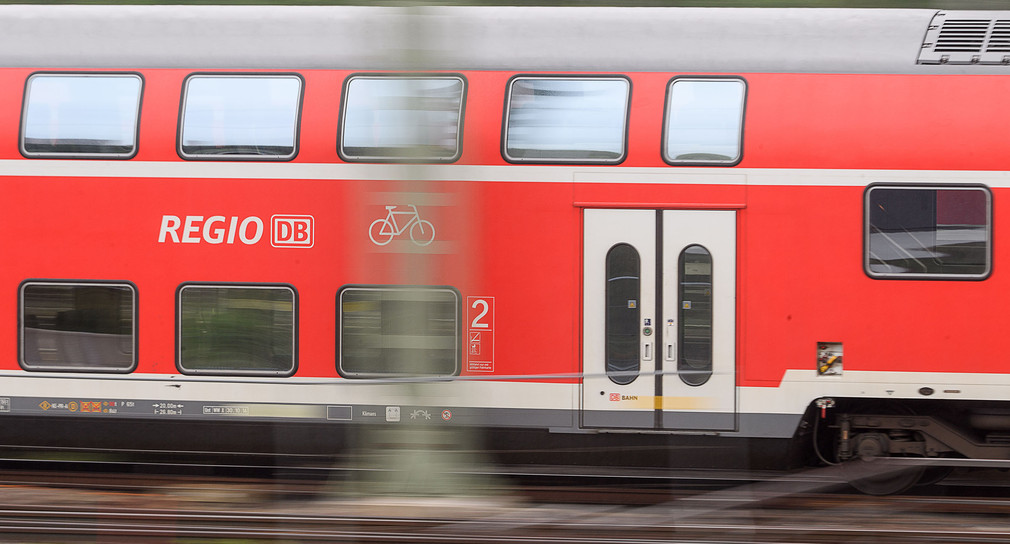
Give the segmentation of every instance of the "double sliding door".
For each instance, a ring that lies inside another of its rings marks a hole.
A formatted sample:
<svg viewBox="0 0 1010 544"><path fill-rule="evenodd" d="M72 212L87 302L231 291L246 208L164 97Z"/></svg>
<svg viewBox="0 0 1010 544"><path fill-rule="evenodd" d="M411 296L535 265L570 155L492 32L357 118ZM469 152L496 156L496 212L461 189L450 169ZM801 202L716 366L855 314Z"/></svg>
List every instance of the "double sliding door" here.
<svg viewBox="0 0 1010 544"><path fill-rule="evenodd" d="M582 426L589 428L695 430L732 430L736 428L735 322L736 292L736 211L697 210L635 210L587 209L584 213Z"/></svg>

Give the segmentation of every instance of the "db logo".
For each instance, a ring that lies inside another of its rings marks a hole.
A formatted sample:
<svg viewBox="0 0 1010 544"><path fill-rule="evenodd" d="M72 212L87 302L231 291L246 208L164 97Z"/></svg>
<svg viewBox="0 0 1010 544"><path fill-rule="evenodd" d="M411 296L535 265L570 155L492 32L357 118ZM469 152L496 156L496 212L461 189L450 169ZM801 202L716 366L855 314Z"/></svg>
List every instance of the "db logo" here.
<svg viewBox="0 0 1010 544"><path fill-rule="evenodd" d="M309 215L272 215L271 220L271 246L276 247L286 247L311 248L314 244L314 218Z"/></svg>
<svg viewBox="0 0 1010 544"><path fill-rule="evenodd" d="M241 219L237 216L185 216L163 215L157 242L162 243L171 242L177 244L236 244L253 245L258 243L264 238L265 228L264 221L255 215ZM285 248L311 248L314 244L314 220L312 215L273 215L270 219L270 239L272 247Z"/></svg>

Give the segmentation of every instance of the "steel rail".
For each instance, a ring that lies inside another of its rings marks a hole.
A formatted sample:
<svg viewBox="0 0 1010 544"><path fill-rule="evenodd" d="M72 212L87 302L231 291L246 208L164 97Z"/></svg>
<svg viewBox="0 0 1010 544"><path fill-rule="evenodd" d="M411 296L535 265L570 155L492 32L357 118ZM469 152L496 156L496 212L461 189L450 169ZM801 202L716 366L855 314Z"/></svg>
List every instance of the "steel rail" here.
<svg viewBox="0 0 1010 544"><path fill-rule="evenodd" d="M836 523L810 520L802 526L779 523L734 524L713 522L637 524L635 512L613 512L601 520L595 510L564 519L565 511L559 508L556 512L561 519L514 524L503 531L502 519L462 520L277 515L262 512L242 514L145 513L96 510L86 513L64 509L39 509L33 512L0 509L0 539L21 535L122 537L241 538L254 540L293 539L297 541L416 542L464 542L478 540L491 543L543 542L576 544L679 542L836 542L841 540L886 539L890 542L1005 542L1010 536L1010 528L939 528L839 527ZM627 514L627 524L613 524L612 516ZM89 516L102 521L88 521Z"/></svg>

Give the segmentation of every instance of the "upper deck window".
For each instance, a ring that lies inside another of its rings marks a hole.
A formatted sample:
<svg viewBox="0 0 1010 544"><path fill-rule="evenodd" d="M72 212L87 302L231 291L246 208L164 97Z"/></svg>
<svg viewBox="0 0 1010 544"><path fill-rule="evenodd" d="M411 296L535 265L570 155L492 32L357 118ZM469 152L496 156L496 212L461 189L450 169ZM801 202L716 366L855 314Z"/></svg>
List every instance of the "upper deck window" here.
<svg viewBox="0 0 1010 544"><path fill-rule="evenodd" d="M985 279L991 270L992 225L991 194L985 187L943 186L899 186L872 186L865 192L865 243L864 266L869 276L876 278L927 279Z"/></svg>
<svg viewBox="0 0 1010 544"><path fill-rule="evenodd" d="M30 76L26 84L21 126L20 150L24 156L34 158L87 157L116 158L129 158L137 152L138 122L143 83L141 77L135 74L78 74L37 74Z"/></svg>
<svg viewBox="0 0 1010 544"><path fill-rule="evenodd" d="M740 162L742 151L742 132L746 85L742 79L694 78L681 78L672 80L668 90L663 149L663 157L669 164L688 165L732 165Z"/></svg>
<svg viewBox="0 0 1010 544"><path fill-rule="evenodd" d="M619 163L625 158L627 123L631 87L630 81L622 77L604 78L572 77L517 77L511 81L508 90L503 153L506 160L521 162L598 163Z"/></svg>
<svg viewBox="0 0 1010 544"><path fill-rule="evenodd" d="M459 159L464 97L464 80L459 76L439 77L362 76L350 76L345 85L339 151L341 158L350 161L425 161L449 162Z"/></svg>
<svg viewBox="0 0 1010 544"><path fill-rule="evenodd" d="M179 141L179 152L183 158L220 160L225 159L288 160L295 156L302 89L302 79L294 75L194 75L187 79L185 85Z"/></svg>

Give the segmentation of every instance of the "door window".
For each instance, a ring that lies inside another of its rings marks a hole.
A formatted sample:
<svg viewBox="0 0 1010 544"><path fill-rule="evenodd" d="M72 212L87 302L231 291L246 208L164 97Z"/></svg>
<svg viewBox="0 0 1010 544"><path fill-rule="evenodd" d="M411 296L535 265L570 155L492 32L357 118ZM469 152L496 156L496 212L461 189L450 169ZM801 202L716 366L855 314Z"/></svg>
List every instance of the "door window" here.
<svg viewBox="0 0 1010 544"><path fill-rule="evenodd" d="M680 348L678 363L678 374L685 383L692 386L699 386L708 381L712 374L712 327L713 323L712 268L712 257L707 249L699 245L690 245L681 252L679 258L680 283L678 299L680 303L678 341Z"/></svg>
<svg viewBox="0 0 1010 544"><path fill-rule="evenodd" d="M605 327L606 349L605 355L607 376L616 384L627 385L636 379L640 368L640 352L638 326L640 319L640 257L638 251L628 243L620 243L610 249L606 258L606 308Z"/></svg>

